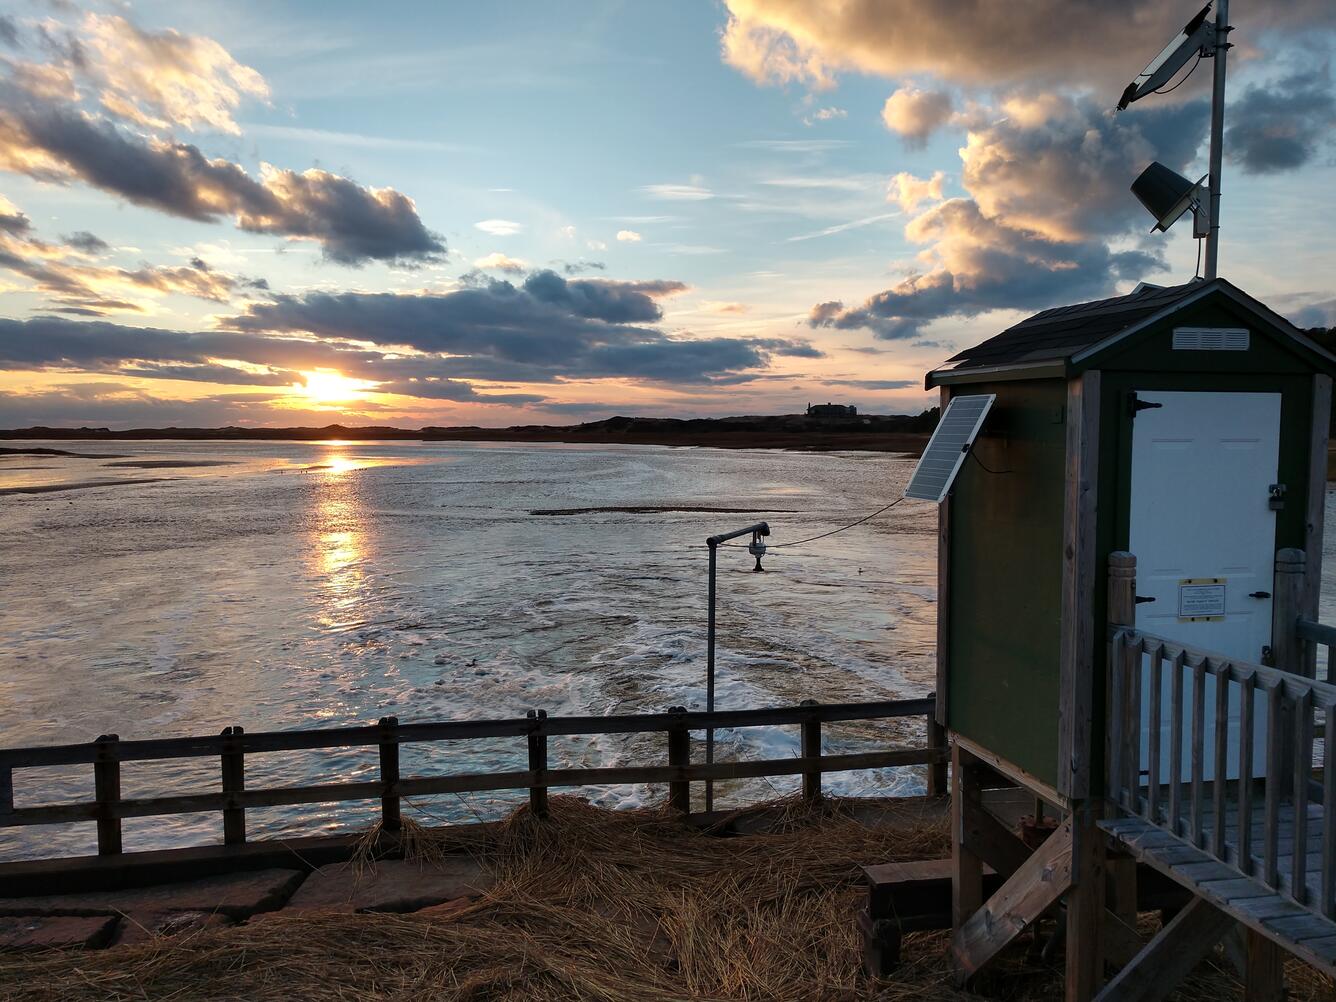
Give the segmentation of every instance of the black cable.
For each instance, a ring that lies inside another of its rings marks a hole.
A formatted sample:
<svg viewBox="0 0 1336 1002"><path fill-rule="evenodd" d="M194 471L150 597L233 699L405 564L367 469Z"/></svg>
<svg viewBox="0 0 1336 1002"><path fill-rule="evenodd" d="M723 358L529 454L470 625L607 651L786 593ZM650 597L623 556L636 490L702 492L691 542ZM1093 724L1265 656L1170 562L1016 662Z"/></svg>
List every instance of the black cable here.
<svg viewBox="0 0 1336 1002"><path fill-rule="evenodd" d="M770 544L765 544L768 550L777 548L794 546L822 539L862 524L880 515L904 501L905 497L901 497L872 513L851 523L821 534L794 541ZM741 547L747 544L731 543L723 543L719 546Z"/></svg>
<svg viewBox="0 0 1336 1002"><path fill-rule="evenodd" d="M1202 57L1199 52L1197 59L1192 65L1186 74L1173 86L1166 89L1158 90L1151 92L1157 94L1167 94L1177 89L1190 78L1193 73L1202 60Z"/></svg>
<svg viewBox="0 0 1336 1002"><path fill-rule="evenodd" d="M1200 276L1202 249L1202 238L1197 238L1197 261L1196 268L1194 272L1194 280Z"/></svg>
<svg viewBox="0 0 1336 1002"><path fill-rule="evenodd" d="M978 457L972 447L969 452L969 456L987 473L995 475L999 475L1011 473L1012 469L996 470L992 469L983 463Z"/></svg>

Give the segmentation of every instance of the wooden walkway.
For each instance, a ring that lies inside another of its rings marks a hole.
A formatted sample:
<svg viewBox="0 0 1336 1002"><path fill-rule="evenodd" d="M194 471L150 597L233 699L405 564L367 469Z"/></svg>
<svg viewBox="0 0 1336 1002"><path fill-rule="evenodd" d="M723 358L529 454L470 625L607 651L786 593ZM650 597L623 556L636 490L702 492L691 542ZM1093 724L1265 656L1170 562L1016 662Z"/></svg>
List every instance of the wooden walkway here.
<svg viewBox="0 0 1336 1002"><path fill-rule="evenodd" d="M1123 849L1276 944L1327 973L1336 976L1336 923L1296 903L1287 890L1294 884L1288 856L1278 861L1283 878L1288 877L1286 893L1281 893L1185 840L1142 818L1132 817L1100 822L1100 827ZM1281 841L1294 845L1294 815L1282 816L1279 832ZM1320 846L1320 807L1313 806L1309 813L1319 824L1308 826ZM1306 883L1315 901L1318 890L1318 876L1307 876ZM1257 822L1257 835L1261 837L1261 822ZM1261 857L1253 857L1260 869Z"/></svg>

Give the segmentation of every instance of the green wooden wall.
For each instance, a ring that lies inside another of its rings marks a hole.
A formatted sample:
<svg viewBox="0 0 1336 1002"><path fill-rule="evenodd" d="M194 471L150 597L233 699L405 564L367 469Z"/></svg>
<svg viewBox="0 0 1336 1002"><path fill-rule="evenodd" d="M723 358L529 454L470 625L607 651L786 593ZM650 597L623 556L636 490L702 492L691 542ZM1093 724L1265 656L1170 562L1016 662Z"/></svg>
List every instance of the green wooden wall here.
<svg viewBox="0 0 1336 1002"><path fill-rule="evenodd" d="M962 469L950 499L948 684L947 705L949 727L1049 783L1055 780L1058 739L1057 713L1065 431L1065 385L1061 379L1023 382L1011 381L958 387L953 394L996 393L997 399L974 450L991 474L971 458Z"/></svg>

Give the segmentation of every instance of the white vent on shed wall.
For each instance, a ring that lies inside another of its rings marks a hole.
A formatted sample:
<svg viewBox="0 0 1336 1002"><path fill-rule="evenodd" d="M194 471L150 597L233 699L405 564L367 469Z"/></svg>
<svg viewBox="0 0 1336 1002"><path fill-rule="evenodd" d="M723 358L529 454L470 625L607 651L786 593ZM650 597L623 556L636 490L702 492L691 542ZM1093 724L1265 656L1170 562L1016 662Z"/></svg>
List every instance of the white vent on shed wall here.
<svg viewBox="0 0 1336 1002"><path fill-rule="evenodd" d="M1247 329L1235 328L1188 327L1174 328L1172 346L1174 350L1224 351L1247 351L1250 343L1250 335Z"/></svg>

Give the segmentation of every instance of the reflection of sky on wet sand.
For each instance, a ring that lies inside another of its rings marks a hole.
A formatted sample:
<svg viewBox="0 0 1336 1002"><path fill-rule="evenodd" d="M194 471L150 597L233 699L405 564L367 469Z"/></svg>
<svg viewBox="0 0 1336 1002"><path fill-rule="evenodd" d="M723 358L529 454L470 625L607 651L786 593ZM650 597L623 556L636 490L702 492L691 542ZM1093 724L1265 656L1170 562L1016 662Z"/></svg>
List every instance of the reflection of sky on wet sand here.
<svg viewBox="0 0 1336 1002"><path fill-rule="evenodd" d="M8 587L0 618L0 712L6 745L58 743L116 731L125 738L216 733L226 725L258 730L369 722L391 713L406 721L520 716L531 707L557 714L649 711L703 702L704 537L751 517L670 510L653 514L598 510L613 505L737 507L771 521L777 541L811 535L883 505L913 466L905 457L612 447L463 445L444 443L168 443L60 443L75 452L109 449L143 458L228 459L193 479L0 500L0 576ZM933 513L900 506L896 518L824 540L820 547L772 551L760 576L742 551L725 553L720 569L719 705L733 707L878 698L926 691L932 679ZM366 753L332 750L309 756L248 756L247 784L255 789L365 775ZM524 767L524 742L406 746L404 773L435 774ZM256 838L365 823L375 804L259 811L247 823ZM574 765L659 760L661 741L615 737L573 739L560 747ZM795 734L764 729L720 733L720 754L739 759L796 755ZM133 847L206 841L215 835L216 816L146 822ZM91 844L92 832L78 825L68 831L0 833L0 859L39 839L77 851ZM411 805L441 818L492 816L506 796L484 794ZM840 790L919 782L906 772L832 777ZM608 805L642 802L652 791L622 787L587 792ZM831 731L832 754L888 734ZM590 508L577 516L533 516L531 510Z"/></svg>

